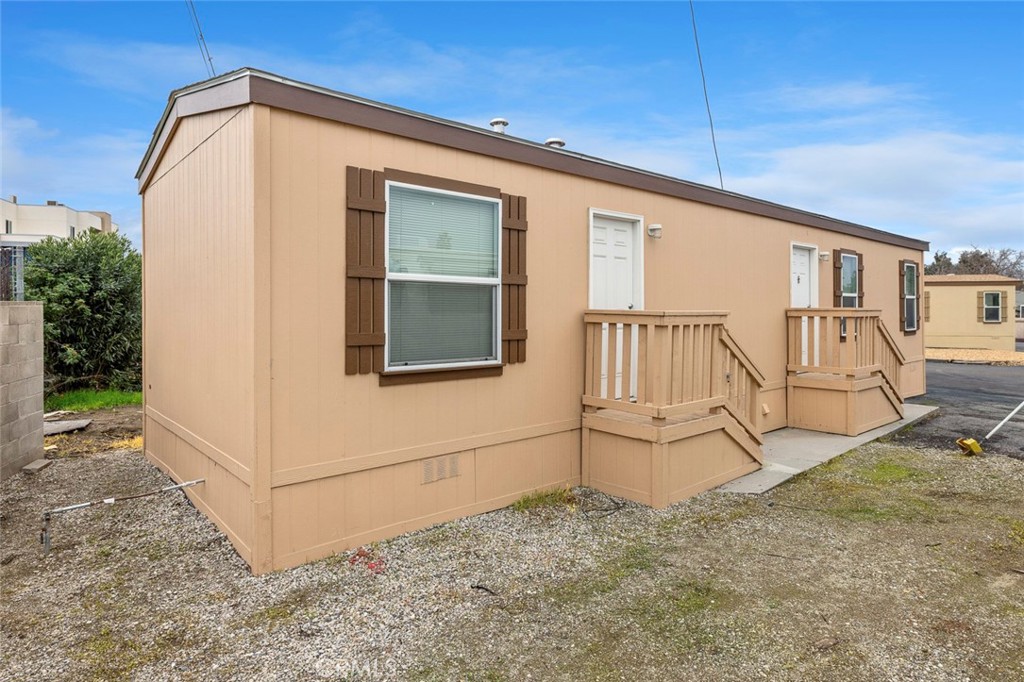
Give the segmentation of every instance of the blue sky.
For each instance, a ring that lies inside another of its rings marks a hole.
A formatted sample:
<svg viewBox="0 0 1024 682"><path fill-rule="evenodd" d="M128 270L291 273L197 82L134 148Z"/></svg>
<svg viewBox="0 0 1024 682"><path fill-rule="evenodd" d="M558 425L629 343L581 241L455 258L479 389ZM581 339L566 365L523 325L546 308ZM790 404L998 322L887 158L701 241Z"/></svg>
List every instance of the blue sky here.
<svg viewBox="0 0 1024 682"><path fill-rule="evenodd" d="M1024 249L1024 3L696 2L697 20L726 189L932 241L933 251L970 247ZM687 3L614 2L298 3L200 2L195 2L217 73L246 65L481 127L498 114L511 120L508 134L536 140L558 135L570 149L711 185L718 185ZM0 7L0 88L3 140L2 193L31 204L54 198L76 208L106 209L138 245L141 206L133 176L171 90L207 77L185 1L170 2L1 2Z"/></svg>

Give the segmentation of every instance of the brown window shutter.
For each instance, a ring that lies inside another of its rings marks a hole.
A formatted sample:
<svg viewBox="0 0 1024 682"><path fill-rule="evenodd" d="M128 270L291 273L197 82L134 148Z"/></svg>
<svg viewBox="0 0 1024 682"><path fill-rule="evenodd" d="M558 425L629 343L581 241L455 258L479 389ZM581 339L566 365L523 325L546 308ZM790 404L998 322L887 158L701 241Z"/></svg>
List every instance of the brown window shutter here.
<svg viewBox="0 0 1024 682"><path fill-rule="evenodd" d="M346 349L345 372L349 375L384 371L384 287L385 283L384 240L385 194L384 173L348 166L347 172L346 255Z"/></svg>
<svg viewBox="0 0 1024 682"><path fill-rule="evenodd" d="M864 261L863 254L859 253L856 253L858 261L858 308L864 308Z"/></svg>
<svg viewBox="0 0 1024 682"><path fill-rule="evenodd" d="M833 252L833 284L834 288L833 307L842 307L842 251L836 248Z"/></svg>
<svg viewBox="0 0 1024 682"><path fill-rule="evenodd" d="M925 322L930 322L930 292L926 290L923 294L923 307L924 309L923 314Z"/></svg>
<svg viewBox="0 0 1024 682"><path fill-rule="evenodd" d="M900 331L906 331L906 307L905 302L906 298L905 289L906 267L908 261L904 260L900 260L898 264L899 268L899 275L898 279L899 289L899 309Z"/></svg>
<svg viewBox="0 0 1024 682"><path fill-rule="evenodd" d="M526 361L526 341L527 337L526 306L527 272L526 268L527 204L526 197L502 193L502 267L501 284L502 306L502 356L504 365Z"/></svg>
<svg viewBox="0 0 1024 682"><path fill-rule="evenodd" d="M980 291L977 294L977 322L984 322L984 292Z"/></svg>
<svg viewBox="0 0 1024 682"><path fill-rule="evenodd" d="M1006 294L1006 292L1000 292L1001 312L1000 323L1006 322L1010 319L1009 314L1009 298Z"/></svg>

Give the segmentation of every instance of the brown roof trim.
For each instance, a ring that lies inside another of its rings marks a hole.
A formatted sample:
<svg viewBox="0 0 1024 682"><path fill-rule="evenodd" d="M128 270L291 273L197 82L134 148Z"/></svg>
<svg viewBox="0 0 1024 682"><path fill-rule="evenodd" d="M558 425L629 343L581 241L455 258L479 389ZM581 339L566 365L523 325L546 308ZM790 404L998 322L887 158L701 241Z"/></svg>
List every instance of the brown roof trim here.
<svg viewBox="0 0 1024 682"><path fill-rule="evenodd" d="M173 92L137 174L140 193L144 190L164 144L180 117L250 103L260 104L448 147L697 202L809 226L921 251L930 249L927 242L670 177L470 126L375 102L248 68L244 68Z"/></svg>

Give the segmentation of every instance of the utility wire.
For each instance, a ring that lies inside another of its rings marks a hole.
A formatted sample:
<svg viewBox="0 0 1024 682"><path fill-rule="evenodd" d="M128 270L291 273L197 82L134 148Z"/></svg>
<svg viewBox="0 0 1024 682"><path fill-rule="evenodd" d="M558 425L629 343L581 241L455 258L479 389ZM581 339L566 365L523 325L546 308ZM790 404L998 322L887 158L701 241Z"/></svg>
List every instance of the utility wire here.
<svg viewBox="0 0 1024 682"><path fill-rule="evenodd" d="M216 74L210 54L202 31L200 22L193 0L185 0L187 7L188 7L198 45L203 59L204 65L210 77L216 76Z"/></svg>
<svg viewBox="0 0 1024 682"><path fill-rule="evenodd" d="M694 6L693 0L689 0L692 26L698 60L702 82L714 153L720 184L720 188L724 190L724 184L721 166L718 153L713 121L704 69L702 61L698 37Z"/></svg>

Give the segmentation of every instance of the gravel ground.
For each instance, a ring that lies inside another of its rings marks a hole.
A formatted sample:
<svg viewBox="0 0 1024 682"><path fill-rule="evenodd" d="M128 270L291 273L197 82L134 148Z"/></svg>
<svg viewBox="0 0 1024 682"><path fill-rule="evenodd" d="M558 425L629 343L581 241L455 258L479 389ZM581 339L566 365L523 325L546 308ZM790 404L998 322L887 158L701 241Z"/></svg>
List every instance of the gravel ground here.
<svg viewBox="0 0 1024 682"><path fill-rule="evenodd" d="M950 361L983 363L997 365L1024 366L1024 353L1018 351L973 349L948 349L926 348L925 353L926 360L945 360Z"/></svg>
<svg viewBox="0 0 1024 682"><path fill-rule="evenodd" d="M1004 457L971 458L905 443L874 443L756 498L709 492L660 512L578 488L574 499L521 511L506 509L430 528L299 568L254 578L223 536L177 492L68 513L54 523L52 554L41 559L38 542L39 512L48 507L167 485L167 479L135 450L60 459L34 478L18 475L1 484L0 676L7 680L297 680L578 680L582 679L821 680L1024 680L1024 463Z"/></svg>

